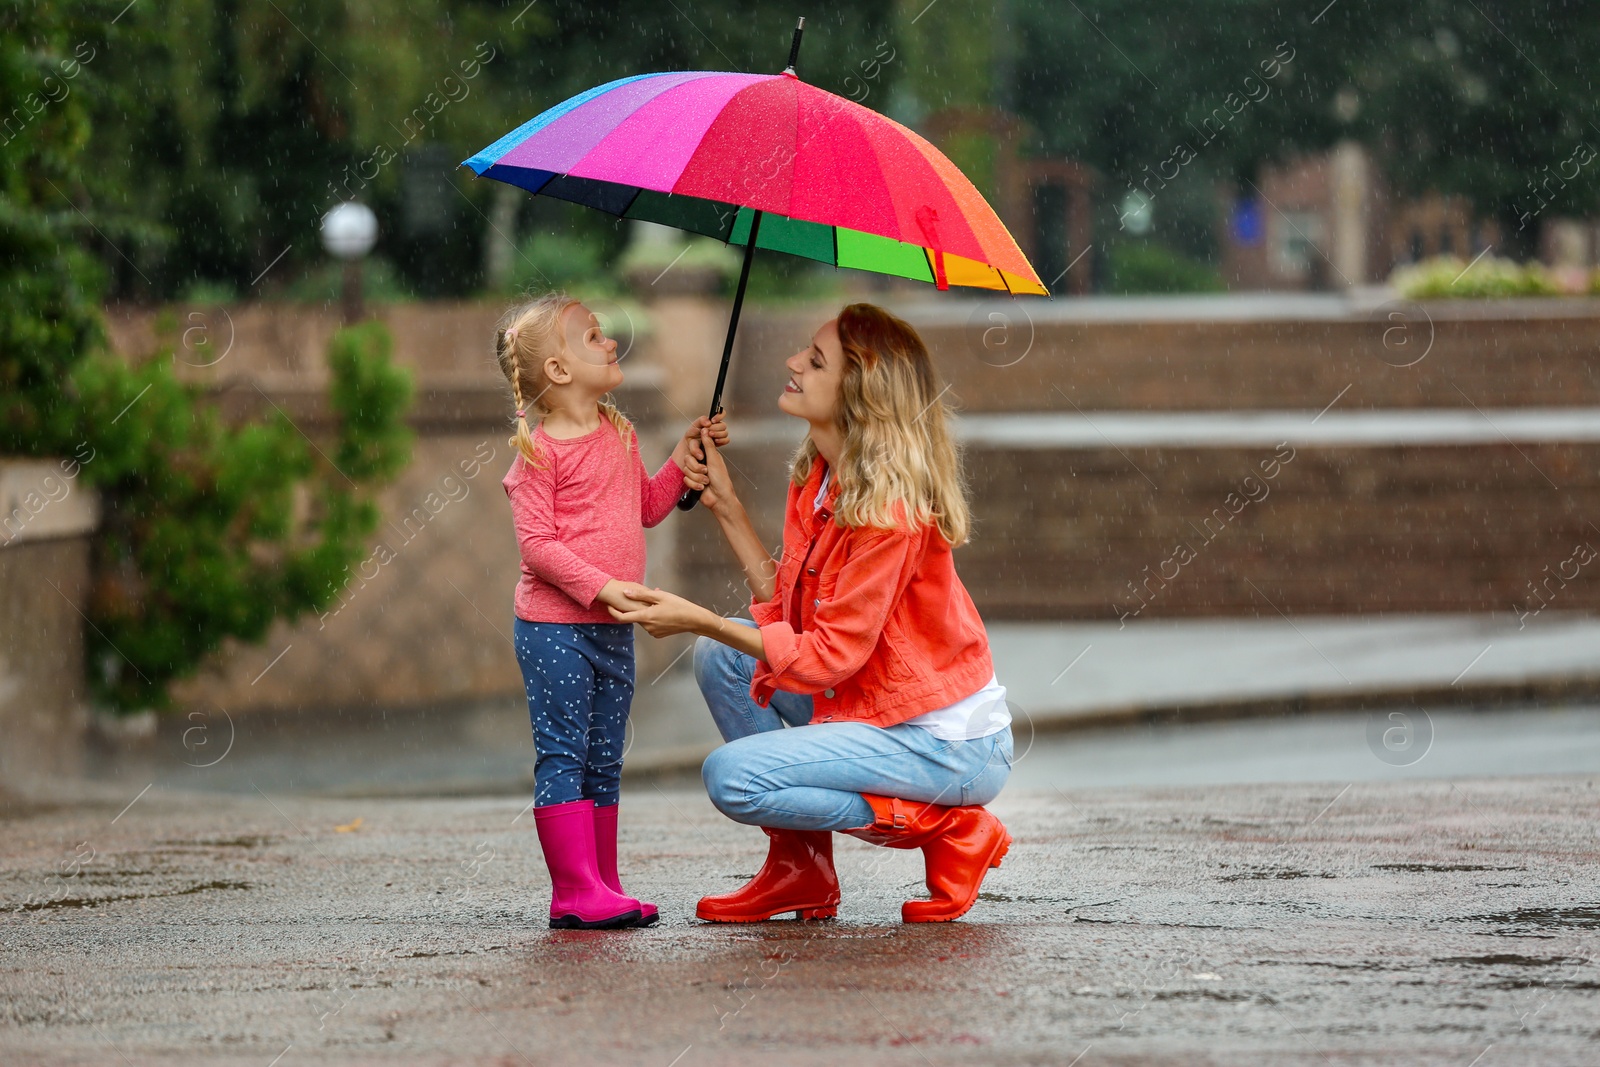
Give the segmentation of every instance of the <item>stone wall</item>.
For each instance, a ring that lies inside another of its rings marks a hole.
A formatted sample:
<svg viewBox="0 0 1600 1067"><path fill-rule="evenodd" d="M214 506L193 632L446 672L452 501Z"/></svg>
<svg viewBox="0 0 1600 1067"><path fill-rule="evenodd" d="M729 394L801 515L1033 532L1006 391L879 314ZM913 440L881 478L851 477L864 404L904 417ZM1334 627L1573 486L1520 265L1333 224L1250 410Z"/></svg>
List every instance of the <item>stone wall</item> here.
<svg viewBox="0 0 1600 1067"><path fill-rule="evenodd" d="M408 420L418 436L409 468L379 494L380 524L343 594L324 615L276 624L260 646L230 641L193 677L173 687L179 708L326 712L344 708L437 705L503 698L521 693L522 682L511 642L513 593L521 568L508 502L500 482L512 464L510 391L488 356L500 304L399 305L376 309L395 337L394 360L415 374L418 397ZM109 319L113 342L128 358L141 358L165 345L181 377L206 389L230 418L255 417L279 408L312 440L324 439L333 429L326 397L325 345L338 325L334 311L257 306L179 311L113 309ZM720 329L716 303L673 297L654 310L671 343L654 340L654 321L635 322L619 403L638 423L647 463L664 461L680 431L679 398L661 365L660 350L696 344L696 329ZM670 521L647 533L651 582L675 588L676 526ZM638 643L641 685L672 664L687 642L644 639Z"/></svg>
<svg viewBox="0 0 1600 1067"><path fill-rule="evenodd" d="M1600 609L1600 562L1544 590L1580 544L1600 545L1600 442L1502 440L1487 431L1463 442L1299 441L1263 497L1228 513L1228 497L1276 451L1274 444L1162 443L1079 435L1069 444L1019 444L974 431L966 443L976 520L973 541L957 555L963 578L990 619L1052 619L1407 611L1515 612L1543 602L1566 609ZM1049 413L1099 429L1128 413L1289 412L1306 422L1332 404L1323 426L1347 413L1454 412L1473 419L1516 408L1600 408L1600 306L1588 301L1353 309L1325 301L1255 303L975 301L943 297L899 307L925 334L965 414ZM372 541L394 550L389 563L369 563L331 615L276 628L264 645L229 648L178 691L184 706L277 709L431 704L516 696L521 684L508 638L518 558L500 478L509 466L508 393L484 353L499 305L467 304L382 309L396 336L396 359L419 375L416 462L382 497L384 524ZM179 343L182 370L237 415L280 407L314 438L329 431L322 350L335 325L331 314L250 308L115 315L112 333L130 356L146 350L162 330ZM779 537L787 458L802 428L773 415L787 357L834 308L746 311L729 392L735 477L769 545ZM681 295L656 305L638 327L621 401L645 431L647 457L658 463L710 384L726 306ZM651 581L731 612L748 599L712 519L702 510L674 515L650 535ZM686 665L686 642L640 639L640 685ZM208 329L210 350L175 330ZM442 504L425 520L415 517L431 492ZM483 455L482 469L469 479L459 465Z"/></svg>
<svg viewBox="0 0 1600 1067"><path fill-rule="evenodd" d="M963 578L987 617L1010 619L1113 619L1128 611L1147 617L1360 612L1514 612L1551 601L1574 610L1600 610L1600 563L1551 578L1584 544L1600 550L1600 433L1576 441L1513 440L1496 431L1507 409L1600 409L1600 304L1590 300L1438 303L1376 302L1364 309L1332 297L1225 301L926 301L901 308L934 352L955 407L969 416L1051 413L1081 423L1073 445L1018 447L969 433L966 461L976 519L973 541L956 556ZM746 324L731 392L736 434L754 418L762 428L729 453L769 542L779 537L785 458L799 434L771 417L786 374L782 359L804 345L828 309L759 314ZM1143 413L1155 433L1177 416L1288 413L1307 425L1327 408L1322 428L1349 415L1378 422L1331 443L1291 443L1296 457L1233 516L1224 503L1273 451L1276 438L1247 448L1196 440L1177 445L1107 439L1113 419ZM683 565L688 585L717 592L726 610L739 597L712 527L688 543ZM1388 439L1440 412L1477 425L1460 439L1432 446Z"/></svg>
<svg viewBox="0 0 1600 1067"><path fill-rule="evenodd" d="M1430 612L1512 613L1547 606L1570 610L1600 610L1600 561L1582 564L1585 554L1600 553L1600 447L1598 443L1332 446L1165 448L1011 448L976 442L965 454L975 518L972 540L955 556L963 580L987 619L1105 620L1186 616ZM788 444L764 440L730 449L747 505L769 545L780 539ZM747 599L709 516L689 516L702 533L683 540L682 572L686 585L731 611ZM1273 464L1275 478L1263 478L1262 463Z"/></svg>
<svg viewBox="0 0 1600 1067"><path fill-rule="evenodd" d="M58 460L0 460L0 786L30 777L72 772L79 764L86 712L83 610L87 608L90 549L89 534L98 518L94 495L77 483L78 461L70 457Z"/></svg>
<svg viewBox="0 0 1600 1067"><path fill-rule="evenodd" d="M947 302L905 305L901 310L919 330L952 390L946 399L966 412L1320 410L1350 385L1340 405L1347 409L1600 406L1600 300L1576 299L1415 303L1385 302L1354 308L1334 299L1302 298L1199 300L978 301L953 297ZM787 374L781 361L808 343L812 330L835 308L749 315L741 328L740 360L732 384L730 407L746 415L770 415Z"/></svg>
<svg viewBox="0 0 1600 1067"><path fill-rule="evenodd" d="M431 434L418 441L411 466L378 500L383 517L366 558L354 568L350 583L325 614L275 626L262 646L232 643L197 676L178 684L174 694L184 707L319 709L410 706L495 699L521 692L521 678L512 643L513 592L520 573L518 548L502 483L514 453L502 428L475 434ZM672 584L660 568L673 557L670 529L647 533L654 582ZM647 638L640 640L640 672L646 682L665 666L663 649ZM653 440L645 447L662 454L666 446Z"/></svg>

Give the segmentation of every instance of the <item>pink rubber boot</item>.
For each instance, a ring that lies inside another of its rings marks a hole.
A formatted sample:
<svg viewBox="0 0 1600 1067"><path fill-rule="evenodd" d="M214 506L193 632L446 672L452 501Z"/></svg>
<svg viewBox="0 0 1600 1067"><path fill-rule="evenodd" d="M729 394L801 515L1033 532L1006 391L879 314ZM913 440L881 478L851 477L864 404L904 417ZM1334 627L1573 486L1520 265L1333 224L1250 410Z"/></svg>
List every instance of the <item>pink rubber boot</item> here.
<svg viewBox="0 0 1600 1067"><path fill-rule="evenodd" d="M613 929L637 925L642 913L640 903L609 888L600 878L597 866L592 800L585 800L534 808L537 830L552 883L552 897L549 926L555 929Z"/></svg>
<svg viewBox="0 0 1600 1067"><path fill-rule="evenodd" d="M619 879L617 845L619 804L603 806L596 805L593 809L593 820L598 873L603 883L614 892L624 895ZM636 925L643 927L655 924L659 918L658 908L652 903L640 900L641 916Z"/></svg>

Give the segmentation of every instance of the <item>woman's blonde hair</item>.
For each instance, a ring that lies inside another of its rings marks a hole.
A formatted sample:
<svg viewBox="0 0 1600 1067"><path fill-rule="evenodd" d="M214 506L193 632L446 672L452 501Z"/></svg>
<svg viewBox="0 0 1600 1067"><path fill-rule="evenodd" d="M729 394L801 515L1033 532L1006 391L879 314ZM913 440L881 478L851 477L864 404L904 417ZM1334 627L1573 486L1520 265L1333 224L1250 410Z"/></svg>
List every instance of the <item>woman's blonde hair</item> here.
<svg viewBox="0 0 1600 1067"><path fill-rule="evenodd" d="M554 291L508 309L497 324L496 356L499 367L511 386L516 407L514 436L510 440L529 465L544 467L547 461L534 436L533 430L551 410L543 398L552 385L544 371L545 360L565 352L566 344L562 326L563 315L568 308L582 302L562 291ZM609 399L601 399L599 409L617 429L625 447L631 448L633 428L631 423ZM535 417L531 427L526 414L531 411Z"/></svg>
<svg viewBox="0 0 1600 1067"><path fill-rule="evenodd" d="M904 520L914 525L933 523L951 546L964 544L969 538L970 512L959 450L949 434L942 386L923 341L911 325L874 304L858 303L845 306L837 317L837 330L844 356L838 399L838 421L843 434L843 447L832 477L839 487L835 515L840 525L890 527L898 524L895 505L904 505ZM795 485L805 485L818 454L809 435L794 456L790 477Z"/></svg>

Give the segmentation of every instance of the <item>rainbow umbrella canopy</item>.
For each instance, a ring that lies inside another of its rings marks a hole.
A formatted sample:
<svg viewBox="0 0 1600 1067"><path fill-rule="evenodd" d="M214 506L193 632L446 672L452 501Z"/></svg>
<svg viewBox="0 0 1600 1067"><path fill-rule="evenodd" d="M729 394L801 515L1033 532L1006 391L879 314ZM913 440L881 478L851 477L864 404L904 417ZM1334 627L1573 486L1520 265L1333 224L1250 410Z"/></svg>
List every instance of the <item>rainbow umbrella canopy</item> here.
<svg viewBox="0 0 1600 1067"><path fill-rule="evenodd" d="M1043 295L1046 288L992 208L956 166L928 141L904 126L865 107L805 83L792 73L772 75L695 71L637 75L598 86L552 107L465 161L477 174L626 218L647 220L746 246L755 211L764 213L755 245L822 262L933 283Z"/></svg>
<svg viewBox="0 0 1600 1067"><path fill-rule="evenodd" d="M864 106L805 83L794 72L804 20L792 41L788 68L776 75L699 71L654 73L622 78L578 94L533 118L463 162L478 174L546 196L719 239L745 248L711 412L718 412L753 250L770 249L830 264L933 283L941 290L953 285L1024 294L1047 294L1047 289L986 200L952 162L919 134Z"/></svg>

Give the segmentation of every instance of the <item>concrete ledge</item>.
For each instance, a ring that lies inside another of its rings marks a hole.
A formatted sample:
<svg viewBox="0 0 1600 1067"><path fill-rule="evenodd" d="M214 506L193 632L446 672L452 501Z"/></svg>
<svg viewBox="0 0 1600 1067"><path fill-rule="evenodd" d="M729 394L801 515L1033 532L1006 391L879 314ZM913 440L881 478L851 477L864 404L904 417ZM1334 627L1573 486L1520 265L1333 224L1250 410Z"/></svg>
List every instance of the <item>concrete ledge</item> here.
<svg viewBox="0 0 1600 1067"><path fill-rule="evenodd" d="M1474 615L1333 617L1134 621L1121 628L1116 623L990 624L989 631L999 676L1012 702L1040 722L1083 723L1128 720L1185 709L1274 707L1296 709L1361 706L1356 701L1391 701L1408 694L1447 704L1476 703L1482 695L1586 692L1600 676L1600 617L1550 612L1519 629L1515 618Z"/></svg>
<svg viewBox="0 0 1600 1067"><path fill-rule="evenodd" d="M1091 415L1057 412L958 415L951 421L956 436L966 443L996 448L1050 450L1106 447L1183 448L1269 447L1286 441L1298 447L1428 445L1496 445L1506 442L1600 442L1600 408L1519 408L1486 410L1423 409L1295 411L1149 412L1097 411ZM736 429L740 443L797 445L805 428L799 420L785 417L740 420Z"/></svg>
<svg viewBox="0 0 1600 1067"><path fill-rule="evenodd" d="M94 529L99 517L98 498L94 492L78 485L77 478L83 466L78 460L70 457L58 459L0 459L0 548L19 542L57 539L85 534Z"/></svg>
<svg viewBox="0 0 1600 1067"><path fill-rule="evenodd" d="M1550 614L1518 631L1515 622L1479 616L1190 620L1117 624L988 624L998 677L1006 688L1018 736L1154 723L1211 721L1269 715L1334 712L1405 706L1481 708L1536 705L1600 698L1600 617ZM628 754L624 775L638 777L693 773L720 741L691 683L680 683L660 705L641 693L639 741Z"/></svg>
<svg viewBox="0 0 1600 1067"><path fill-rule="evenodd" d="M1411 301L1387 286L1366 286L1343 293L1230 293L1195 295L1102 296L1065 298L937 296L894 301L894 311L918 327L964 325L978 312L1006 306L1038 323L1158 322L1366 321L1397 302L1423 311L1435 321L1518 321L1534 318L1591 318L1600 316L1600 297L1566 296ZM828 305L817 310L837 310Z"/></svg>

